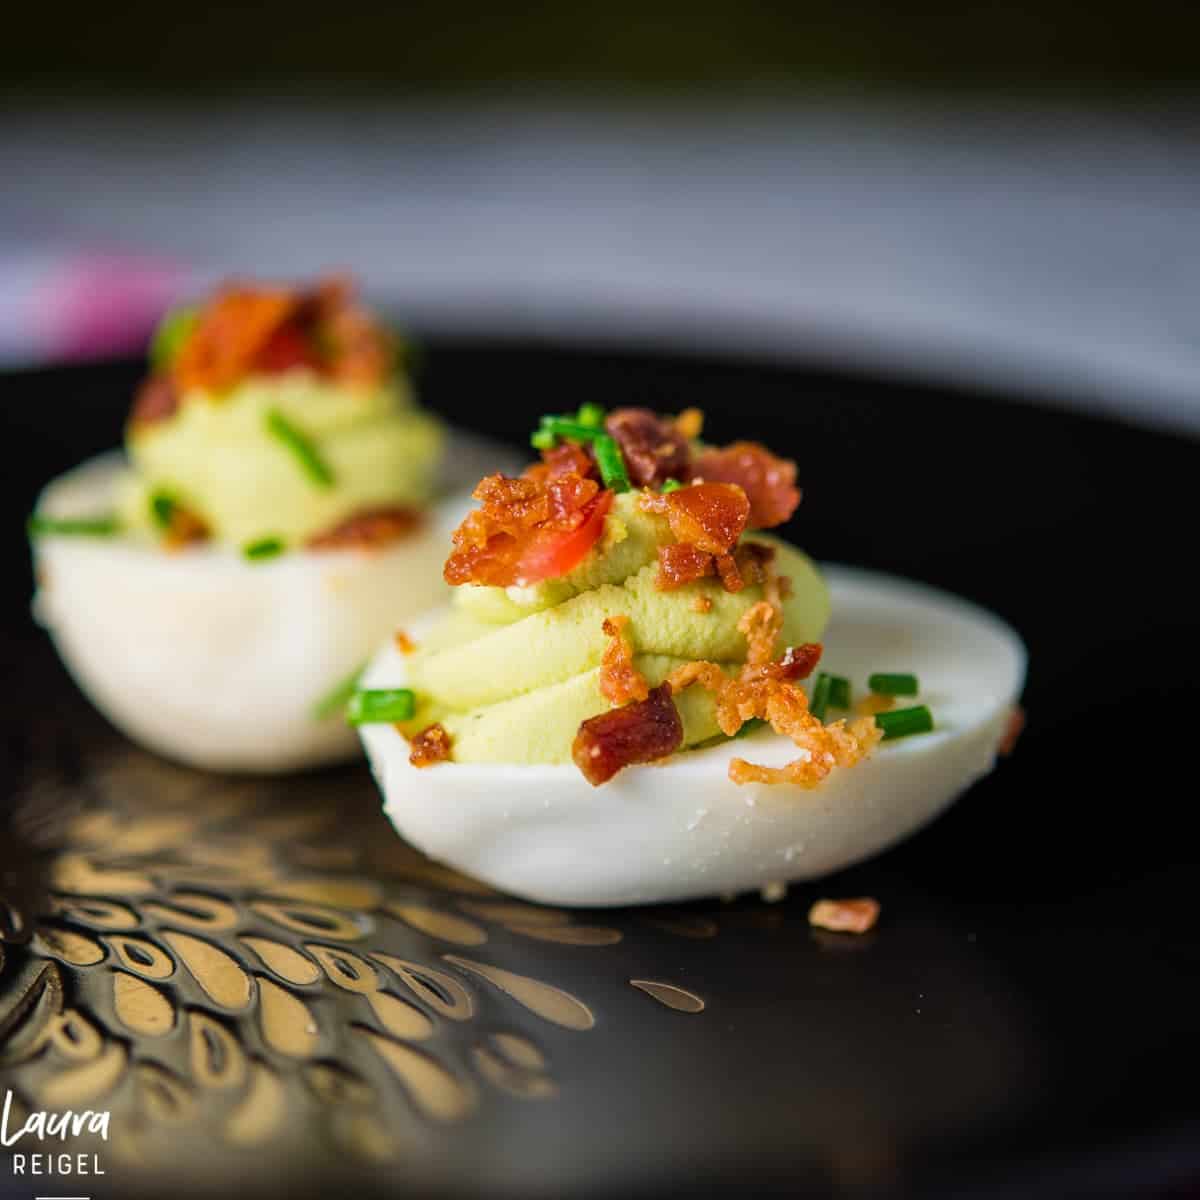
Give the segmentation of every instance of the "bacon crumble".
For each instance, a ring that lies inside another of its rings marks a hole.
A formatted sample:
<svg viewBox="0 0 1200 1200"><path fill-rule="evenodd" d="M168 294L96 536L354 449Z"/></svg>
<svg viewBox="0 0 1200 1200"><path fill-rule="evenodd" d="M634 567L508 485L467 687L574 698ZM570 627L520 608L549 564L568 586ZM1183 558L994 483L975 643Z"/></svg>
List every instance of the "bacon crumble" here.
<svg viewBox="0 0 1200 1200"><path fill-rule="evenodd" d="M683 744L682 722L673 700L671 686L664 683L649 691L646 698L603 713L582 722L572 745L573 760L593 787L605 783L626 766L656 761L672 754Z"/></svg>
<svg viewBox="0 0 1200 1200"><path fill-rule="evenodd" d="M748 529L761 529L773 527L787 521L800 503L801 493L795 485L796 463L776 456L758 443L740 440L725 447L706 449L694 463L695 476L707 482L721 482L739 486L749 501Z"/></svg>
<svg viewBox="0 0 1200 1200"><path fill-rule="evenodd" d="M342 277L329 277L306 289L227 283L199 311L196 322L179 347L173 362L144 381L136 396L130 418L133 427L145 427L170 418L177 410L180 398L193 389L221 395L255 372L271 374L302 366L343 384L369 386L380 383L394 369L396 354L394 339L355 298L352 284Z"/></svg>
<svg viewBox="0 0 1200 1200"><path fill-rule="evenodd" d="M881 910L878 901L869 897L842 900L824 899L817 900L809 909L808 920L811 926L835 932L861 934L868 932L876 925Z"/></svg>
<svg viewBox="0 0 1200 1200"><path fill-rule="evenodd" d="M411 739L409 761L414 767L425 768L450 759L452 747L452 740L447 730L439 723L434 723L419 732Z"/></svg>
<svg viewBox="0 0 1200 1200"><path fill-rule="evenodd" d="M598 480L580 475L574 464L564 458L534 465L522 477L512 478L497 474L483 479L472 494L482 505L468 514L451 538L455 548L444 565L444 578L452 587L468 583L500 586L525 585L570 569L578 563L599 537L613 494L602 489Z"/></svg>
<svg viewBox="0 0 1200 1200"><path fill-rule="evenodd" d="M717 724L725 735L733 738L748 720L763 719L778 733L790 737L802 753L782 768L755 765L741 758L731 759L727 775L734 784L788 782L807 788L815 787L836 766L852 766L866 756L883 737L872 716L849 723L839 721L826 725L810 713L807 698L796 682L811 675L820 660L821 646L815 643L787 648L777 660L774 651L783 622L778 583L771 578L763 588L769 597L748 608L737 625L747 640L747 659L735 677L728 677L716 663L698 661L676 668L667 678L674 694L697 682L714 695Z"/></svg>
<svg viewBox="0 0 1200 1200"><path fill-rule="evenodd" d="M208 539L209 531L207 524L196 514L176 502L171 507L169 520L162 539L164 547L169 551L176 551Z"/></svg>
<svg viewBox="0 0 1200 1200"><path fill-rule="evenodd" d="M310 549L323 550L350 548L364 550L378 549L409 536L421 526L422 514L417 510L401 506L381 506L359 511L331 528L309 538L307 544Z"/></svg>
<svg viewBox="0 0 1200 1200"><path fill-rule="evenodd" d="M621 453L629 480L636 487L659 487L669 479L683 481L692 478L690 441L676 423L662 418L650 410L642 408L622 408L610 413L605 421L605 429L615 440Z"/></svg>
<svg viewBox="0 0 1200 1200"><path fill-rule="evenodd" d="M626 631L629 624L629 618L626 614L604 619L602 627L604 634L611 639L603 654L599 677L599 688L603 696L613 706L623 705L631 701L645 701L651 689L647 681L634 664L634 648Z"/></svg>

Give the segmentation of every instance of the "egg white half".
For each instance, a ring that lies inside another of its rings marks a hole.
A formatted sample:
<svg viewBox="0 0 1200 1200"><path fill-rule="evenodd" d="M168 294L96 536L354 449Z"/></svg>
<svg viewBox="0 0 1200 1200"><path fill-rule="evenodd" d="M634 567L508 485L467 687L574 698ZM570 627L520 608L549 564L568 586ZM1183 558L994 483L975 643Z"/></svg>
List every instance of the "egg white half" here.
<svg viewBox="0 0 1200 1200"><path fill-rule="evenodd" d="M197 546L173 554L127 537L42 536L33 543L36 576L35 617L48 631L66 667L95 705L130 738L172 759L213 770L280 772L344 760L360 754L359 742L338 713L317 720L313 706L364 663L402 619L443 601L447 593L441 574L450 533L472 504L466 481L478 477L479 463L497 452L454 433L447 453L449 493L420 532L381 551L297 551L254 564L228 548ZM38 511L57 518L110 512L113 486L125 459L115 451L89 461L52 482L41 495Z"/></svg>
<svg viewBox="0 0 1200 1200"><path fill-rule="evenodd" d="M860 695L872 671L916 672L936 724L934 732L884 743L854 768L837 769L813 791L789 785L734 785L726 776L731 757L780 766L797 756L794 744L767 729L709 748L682 753L661 764L627 768L608 783L593 788L573 765L441 764L420 770L410 765L408 742L389 724L360 729L390 819L399 833L426 853L514 895L555 905L606 906L678 901L821 877L881 851L930 821L991 767L1023 683L1027 655L1017 634L997 617L952 595L904 579L836 566L825 571L832 593L833 619L824 641L823 670L849 677ZM405 686L405 658L390 644L380 651L364 677L364 687ZM434 613L406 629L416 639L442 615Z"/></svg>

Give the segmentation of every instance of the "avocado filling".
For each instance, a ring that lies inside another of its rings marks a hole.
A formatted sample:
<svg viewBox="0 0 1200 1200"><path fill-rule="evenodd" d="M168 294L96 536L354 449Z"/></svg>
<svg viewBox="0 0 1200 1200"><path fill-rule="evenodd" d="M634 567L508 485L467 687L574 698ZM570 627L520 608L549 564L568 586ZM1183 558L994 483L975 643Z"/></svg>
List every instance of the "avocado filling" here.
<svg viewBox="0 0 1200 1200"><path fill-rule="evenodd" d="M461 586L455 592L453 614L407 660L409 681L418 698L417 713L401 727L410 735L437 722L450 734L453 761L464 763L571 763L573 745L582 723L612 709L602 690L602 661L611 640L604 621L625 616L624 632L632 645L634 667L652 688L663 683L673 670L701 658L734 675L747 658L747 638L737 627L750 609L765 598L762 582L730 592L717 577L705 577L664 591L659 576L659 549L676 543L668 519L643 505L643 492L630 492L615 496L600 537L586 557L564 575L525 586ZM819 640L829 617L827 588L812 562L798 550L756 532L743 540L773 549L773 574L790 581L782 605L781 645L799 645ZM692 747L721 736L712 692L692 686L673 697L682 725L682 747Z"/></svg>
<svg viewBox="0 0 1200 1200"><path fill-rule="evenodd" d="M418 513L430 500L443 443L441 424L415 406L409 383L399 368L394 340L354 301L346 285L331 280L306 291L240 287L223 288L202 309L179 312L166 319L154 346L152 370L136 401L125 439L130 466L117 487L117 510L124 529L168 544L207 539L242 551L269 543L287 551L305 546L362 545L404 535L416 526Z"/></svg>

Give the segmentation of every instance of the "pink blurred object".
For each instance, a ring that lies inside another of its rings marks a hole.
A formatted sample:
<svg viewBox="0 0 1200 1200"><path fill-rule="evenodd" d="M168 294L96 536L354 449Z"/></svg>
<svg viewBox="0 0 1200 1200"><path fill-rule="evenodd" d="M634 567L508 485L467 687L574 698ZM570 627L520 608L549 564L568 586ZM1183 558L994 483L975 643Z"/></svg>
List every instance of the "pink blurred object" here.
<svg viewBox="0 0 1200 1200"><path fill-rule="evenodd" d="M160 259L121 254L85 253L58 266L39 282L32 300L39 341L52 359L72 361L112 357L141 352L161 314L184 289L190 273L183 265Z"/></svg>

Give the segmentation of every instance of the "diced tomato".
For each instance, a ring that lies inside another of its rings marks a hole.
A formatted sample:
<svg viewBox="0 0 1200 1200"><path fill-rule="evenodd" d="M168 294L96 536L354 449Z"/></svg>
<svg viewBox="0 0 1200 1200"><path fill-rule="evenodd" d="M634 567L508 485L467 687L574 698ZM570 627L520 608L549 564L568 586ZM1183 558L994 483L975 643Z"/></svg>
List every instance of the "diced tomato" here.
<svg viewBox="0 0 1200 1200"><path fill-rule="evenodd" d="M525 586L567 574L583 560L601 535L605 519L613 501L613 492L605 490L598 493L585 512L584 520L574 529L566 533L554 530L535 530L529 540L522 547L513 563L514 583Z"/></svg>

